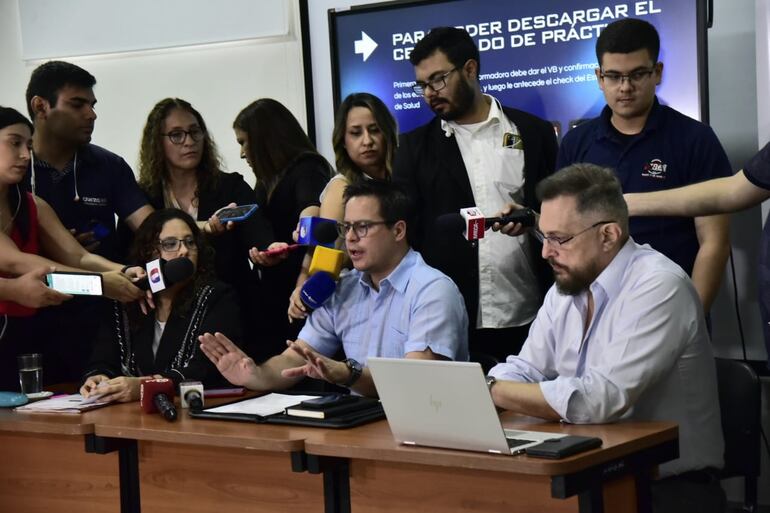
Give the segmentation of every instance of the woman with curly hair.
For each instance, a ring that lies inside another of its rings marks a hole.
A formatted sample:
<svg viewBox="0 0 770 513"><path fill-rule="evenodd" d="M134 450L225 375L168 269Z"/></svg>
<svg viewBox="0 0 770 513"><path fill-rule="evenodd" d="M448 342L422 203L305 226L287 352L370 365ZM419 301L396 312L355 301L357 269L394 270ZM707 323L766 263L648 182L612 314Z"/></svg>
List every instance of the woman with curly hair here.
<svg viewBox="0 0 770 513"><path fill-rule="evenodd" d="M154 208L177 208L191 215L203 232L212 235L208 238L216 253L215 270L217 278L235 288L242 306L244 328L250 332L253 283L248 263L249 249L264 248L272 241L272 229L262 213L263 205L246 220L222 226L215 213L222 207L257 203L255 193L239 173L221 172L221 160L214 142L200 113L187 101L177 98L167 98L157 103L149 114L144 128L140 152L139 183Z"/></svg>
<svg viewBox="0 0 770 513"><path fill-rule="evenodd" d="M231 287L215 280L212 272L213 252L193 218L179 209L161 209L151 214L137 230L131 254L132 261L145 262L160 258L164 259L187 258L192 262L194 271L191 277L170 286L155 295L155 309L144 315L135 303L125 306L113 301L105 313L91 360L88 366L80 392L85 396L97 394L105 400L125 402L138 400L141 379L154 376L167 377L177 383L184 380L201 380L206 387L225 383L217 369L199 349L198 335L208 332L222 332L240 344L242 336L238 303Z"/></svg>

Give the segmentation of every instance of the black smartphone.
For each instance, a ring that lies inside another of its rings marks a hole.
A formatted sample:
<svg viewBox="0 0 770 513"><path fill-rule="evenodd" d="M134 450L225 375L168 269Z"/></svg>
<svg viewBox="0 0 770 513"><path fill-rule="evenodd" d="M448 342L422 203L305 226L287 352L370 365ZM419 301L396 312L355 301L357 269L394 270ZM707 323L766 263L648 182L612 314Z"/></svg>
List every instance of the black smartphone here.
<svg viewBox="0 0 770 513"><path fill-rule="evenodd" d="M231 222L238 222L247 219L259 207L255 204L251 204L249 205L244 205L233 207L229 207L221 209L216 213L217 216L222 223Z"/></svg>
<svg viewBox="0 0 770 513"><path fill-rule="evenodd" d="M539 444L526 448L525 451L528 456L532 456L553 459L559 459L581 452L596 448L602 446L602 442L601 438L569 435L571 436L556 438L547 440Z"/></svg>
<svg viewBox="0 0 770 513"><path fill-rule="evenodd" d="M343 394L331 394L300 402L301 407L312 409L323 409L350 403L354 402L358 400L358 396Z"/></svg>

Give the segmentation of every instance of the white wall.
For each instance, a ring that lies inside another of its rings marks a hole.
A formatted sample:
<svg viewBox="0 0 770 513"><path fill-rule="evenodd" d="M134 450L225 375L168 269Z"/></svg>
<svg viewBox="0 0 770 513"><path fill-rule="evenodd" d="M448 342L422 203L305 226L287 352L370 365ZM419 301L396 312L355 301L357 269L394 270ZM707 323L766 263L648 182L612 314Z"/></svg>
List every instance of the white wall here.
<svg viewBox="0 0 770 513"><path fill-rule="evenodd" d="M758 136L758 121L767 120L768 112L758 112L758 106L767 106L768 90L757 90L757 73L762 71L755 66L756 45L755 24L755 0L714 0L714 26L709 31L709 71L711 124L722 142L735 168L739 168L765 143L766 133ZM760 236L764 217L759 206L745 212L733 215L731 225L731 240L736 261L739 299L749 358L760 359L764 358L763 337L757 303L757 262ZM736 319L731 292L727 294L723 287L714 310L714 340L718 356L741 357ZM770 504L770 461L763 445L762 451L762 476L759 483L759 504ZM763 383L763 424L765 433L770 435L770 380L764 378ZM736 501L742 498L742 479L735 479L725 483L729 498ZM726 281L731 290L732 280L728 274Z"/></svg>
<svg viewBox="0 0 770 513"><path fill-rule="evenodd" d="M98 117L93 142L121 155L136 169L141 132L147 115L154 104L164 97L175 96L188 100L201 112L224 158L226 170L241 172L252 185L255 180L246 163L239 160L239 152L231 128L235 116L247 104L260 97L272 97L285 104L305 127L306 122L304 87L298 6L296 0L283 0L283 6L289 11L289 36L252 39L229 43L219 43L116 54L70 57L63 59L85 68L97 78L97 84L94 89L98 102L97 109ZM23 62L17 0L0 0L0 104L14 107L26 113L24 94L29 75L42 61ZM120 15L121 0L102 0L114 3L116 16ZM88 25L88 17L77 13L78 24Z"/></svg>

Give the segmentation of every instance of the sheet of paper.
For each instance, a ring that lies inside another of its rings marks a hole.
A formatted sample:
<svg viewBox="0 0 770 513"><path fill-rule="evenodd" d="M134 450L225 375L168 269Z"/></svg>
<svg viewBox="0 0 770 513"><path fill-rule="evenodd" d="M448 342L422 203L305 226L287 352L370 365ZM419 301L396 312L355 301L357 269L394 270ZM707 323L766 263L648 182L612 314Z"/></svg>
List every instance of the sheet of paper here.
<svg viewBox="0 0 770 513"><path fill-rule="evenodd" d="M103 406L110 402L89 400L78 394L71 395L55 396L49 399L33 402L16 408L17 411L47 413L55 412L66 413L78 413Z"/></svg>
<svg viewBox="0 0 770 513"><path fill-rule="evenodd" d="M282 412L288 407L294 406L303 401L320 397L311 395L292 395L272 393L266 395L230 404L212 408L208 408L204 411L210 412L223 413L237 413L254 414L262 416L266 416Z"/></svg>

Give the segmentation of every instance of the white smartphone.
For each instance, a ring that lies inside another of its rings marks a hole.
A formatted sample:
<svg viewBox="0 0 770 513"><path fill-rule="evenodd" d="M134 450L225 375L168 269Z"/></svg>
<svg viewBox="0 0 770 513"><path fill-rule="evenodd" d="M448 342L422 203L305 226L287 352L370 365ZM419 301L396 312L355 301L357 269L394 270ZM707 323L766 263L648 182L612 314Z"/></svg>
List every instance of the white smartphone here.
<svg viewBox="0 0 770 513"><path fill-rule="evenodd" d="M53 289L66 294L99 296L103 295L103 286L102 275L98 273L57 272L46 274L47 285Z"/></svg>

